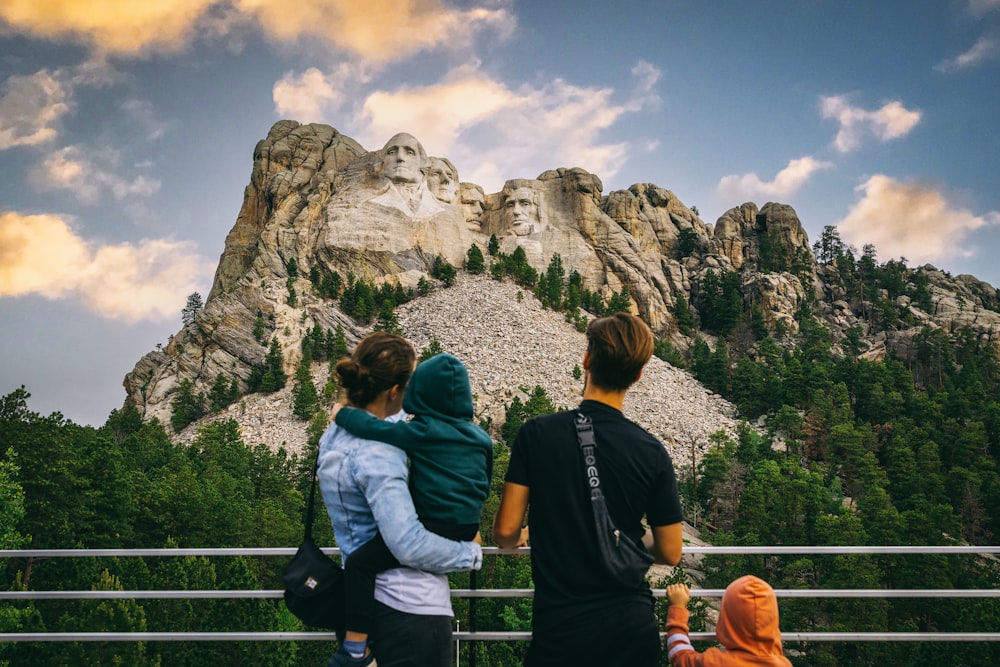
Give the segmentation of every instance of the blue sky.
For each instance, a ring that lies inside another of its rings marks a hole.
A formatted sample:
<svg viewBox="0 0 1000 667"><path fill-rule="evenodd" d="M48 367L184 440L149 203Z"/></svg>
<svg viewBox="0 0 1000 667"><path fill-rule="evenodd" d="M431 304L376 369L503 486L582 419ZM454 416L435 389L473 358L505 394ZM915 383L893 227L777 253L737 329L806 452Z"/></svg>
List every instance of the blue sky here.
<svg viewBox="0 0 1000 667"><path fill-rule="evenodd" d="M417 135L431 155L447 156L462 178L495 193L507 178L532 178L548 168L583 167L602 178L605 193L644 181L669 189L710 223L743 201L791 203L813 241L827 224L857 248L873 242L881 261L902 257L1000 285L1000 29L1000 0L848 0L663 1L365 0L177 0L167 3L0 0L0 394L26 385L34 410L97 425L125 400L121 380L139 358L180 328L180 312L189 293L207 295L226 234L234 224L250 174L254 146L280 118L327 123L374 150L399 130Z"/></svg>

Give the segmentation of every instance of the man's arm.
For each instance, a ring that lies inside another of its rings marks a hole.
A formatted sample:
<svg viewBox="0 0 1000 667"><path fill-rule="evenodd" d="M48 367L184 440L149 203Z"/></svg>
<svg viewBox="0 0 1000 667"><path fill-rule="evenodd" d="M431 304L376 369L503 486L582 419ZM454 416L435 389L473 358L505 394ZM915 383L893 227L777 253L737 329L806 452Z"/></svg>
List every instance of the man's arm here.
<svg viewBox="0 0 1000 667"><path fill-rule="evenodd" d="M381 443L369 443L362 449L358 459L358 481L364 491L379 530L388 548L402 565L430 572L439 573L467 570L478 570L482 563L482 550L480 545L473 542L455 542L428 531L418 519L407 485L407 471L404 453L400 449Z"/></svg>
<svg viewBox="0 0 1000 667"><path fill-rule="evenodd" d="M529 487L511 482L505 482L499 508L494 517L493 528L493 537L498 546L505 548L512 548L526 545L528 538L528 529L523 527L529 499Z"/></svg>
<svg viewBox="0 0 1000 667"><path fill-rule="evenodd" d="M656 563L674 566L680 561L683 543L681 522L667 525L651 527L643 537L644 546L654 557Z"/></svg>

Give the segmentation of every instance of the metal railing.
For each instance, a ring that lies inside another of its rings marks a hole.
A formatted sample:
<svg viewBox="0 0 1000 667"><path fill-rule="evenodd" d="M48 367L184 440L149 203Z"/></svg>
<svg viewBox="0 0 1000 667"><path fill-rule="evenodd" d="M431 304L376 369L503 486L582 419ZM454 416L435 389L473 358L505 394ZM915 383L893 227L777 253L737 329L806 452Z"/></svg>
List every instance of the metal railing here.
<svg viewBox="0 0 1000 667"><path fill-rule="evenodd" d="M334 632L305 631L301 632L92 632L0 633L0 642L99 642L278 641L332 641L337 639ZM865 554L941 555L948 554L985 555L1000 554L1000 546L775 546L755 547L685 546L684 555L758 554L763 555L836 555ZM283 590L136 590L38 591L0 591L0 600L211 599L281 599ZM277 557L295 555L296 548L273 548L77 549L44 549L0 550L0 558L184 557L233 556ZM1000 641L1000 632L782 632L782 642L963 642ZM1000 589L774 589L778 598L970 598L1000 598ZM526 641L531 639L531 632L456 631L452 637L457 641ZM453 598L524 598L533 596L533 589L478 589L451 589ZM484 547L485 556L525 556L531 550ZM692 597L721 598L725 590L691 588ZM692 640L714 640L713 632L692 632ZM328 555L339 555L338 548L323 548ZM654 597L664 597L664 589L653 589Z"/></svg>

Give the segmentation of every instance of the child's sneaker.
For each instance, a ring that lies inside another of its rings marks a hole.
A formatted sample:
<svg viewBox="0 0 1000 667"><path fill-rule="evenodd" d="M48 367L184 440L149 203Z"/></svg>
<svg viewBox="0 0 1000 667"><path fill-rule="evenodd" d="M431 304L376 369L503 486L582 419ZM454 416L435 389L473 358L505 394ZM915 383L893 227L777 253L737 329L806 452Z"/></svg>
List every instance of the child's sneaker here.
<svg viewBox="0 0 1000 667"><path fill-rule="evenodd" d="M372 652L368 649L363 657L357 658L353 657L342 648L340 647L325 667L377 667L377 663Z"/></svg>

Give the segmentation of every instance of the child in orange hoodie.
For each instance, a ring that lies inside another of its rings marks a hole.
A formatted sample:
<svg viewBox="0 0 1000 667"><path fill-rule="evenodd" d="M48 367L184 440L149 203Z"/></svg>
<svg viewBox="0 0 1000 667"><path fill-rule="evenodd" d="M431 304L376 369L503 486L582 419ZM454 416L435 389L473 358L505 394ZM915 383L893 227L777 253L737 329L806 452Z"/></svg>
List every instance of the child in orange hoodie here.
<svg viewBox="0 0 1000 667"><path fill-rule="evenodd" d="M679 667L745 667L767 665L791 667L791 663L784 655L782 650L777 599L772 587L756 576L748 575L733 581L725 591L716 628L716 638L725 649L711 648L703 653L697 652L690 643L687 604L690 599L689 587L684 584L671 584L666 590L670 604L667 621L667 647L670 664Z"/></svg>

